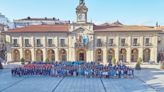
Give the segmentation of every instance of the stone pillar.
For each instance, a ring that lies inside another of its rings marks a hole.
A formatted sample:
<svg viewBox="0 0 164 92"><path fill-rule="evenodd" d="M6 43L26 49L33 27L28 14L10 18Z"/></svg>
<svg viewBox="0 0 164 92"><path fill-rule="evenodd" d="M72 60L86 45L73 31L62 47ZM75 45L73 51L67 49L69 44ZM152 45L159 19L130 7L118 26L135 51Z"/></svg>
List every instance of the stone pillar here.
<svg viewBox="0 0 164 92"><path fill-rule="evenodd" d="M157 48L151 48L150 51L150 61L158 62L157 61Z"/></svg>
<svg viewBox="0 0 164 92"><path fill-rule="evenodd" d="M119 48L116 48L115 51L115 57L117 63L119 60Z"/></svg>
<svg viewBox="0 0 164 92"><path fill-rule="evenodd" d="M43 54L43 61L45 62L47 56L45 47L43 50L42 48Z"/></svg>
<svg viewBox="0 0 164 92"><path fill-rule="evenodd" d="M35 49L34 48L32 49L31 50L32 61L36 61L35 58Z"/></svg>
<svg viewBox="0 0 164 92"><path fill-rule="evenodd" d="M105 47L103 50L102 48L103 54L103 64L106 65L107 63L107 49Z"/></svg>
<svg viewBox="0 0 164 92"><path fill-rule="evenodd" d="M59 48L55 49L55 61L59 62L59 49L57 49Z"/></svg>
<svg viewBox="0 0 164 92"><path fill-rule="evenodd" d="M130 63L131 63L131 48L127 48L127 62Z"/></svg>
<svg viewBox="0 0 164 92"><path fill-rule="evenodd" d="M143 47L141 48L139 48L138 51L138 57L142 59L143 62L143 49L144 51Z"/></svg>
<svg viewBox="0 0 164 92"><path fill-rule="evenodd" d="M12 52L10 51L11 52L7 52L7 62L11 62L12 60Z"/></svg>
<svg viewBox="0 0 164 92"><path fill-rule="evenodd" d="M20 50L19 48L20 55L20 59L24 58L24 52L22 48Z"/></svg>

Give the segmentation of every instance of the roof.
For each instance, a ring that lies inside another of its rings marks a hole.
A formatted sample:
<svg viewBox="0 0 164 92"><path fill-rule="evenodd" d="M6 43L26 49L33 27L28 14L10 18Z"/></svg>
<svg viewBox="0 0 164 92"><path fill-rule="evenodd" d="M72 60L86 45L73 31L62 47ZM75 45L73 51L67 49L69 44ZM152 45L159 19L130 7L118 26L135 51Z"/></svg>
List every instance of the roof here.
<svg viewBox="0 0 164 92"><path fill-rule="evenodd" d="M26 22L39 21L39 22L43 21L54 22L59 22L65 24L70 24L70 21L68 20L61 20L54 17L52 18L46 18L48 17L42 18L34 18L29 17L25 18L16 20L13 21L16 22L24 22L22 21Z"/></svg>
<svg viewBox="0 0 164 92"><path fill-rule="evenodd" d="M37 21L35 20L43 21L41 20L46 20L53 21L58 20L60 19L52 18L46 18L48 17L42 18L36 18L26 17L28 18L18 19L18 21L21 20L34 20Z"/></svg>
<svg viewBox="0 0 164 92"><path fill-rule="evenodd" d="M95 32L106 32L111 31L115 32L116 31L122 31L126 32L127 30L127 32L132 31L138 31L136 32L141 31L160 31L162 30L156 29L153 27L146 26L142 26L132 25L133 26L125 25L121 25L123 26L119 25L120 26L115 25L116 26L108 25L94 25L94 28L93 28Z"/></svg>
<svg viewBox="0 0 164 92"><path fill-rule="evenodd" d="M63 25L65 24L61 25L33 25L25 27L13 29L11 29L5 32L8 33L37 33L52 32L68 32L69 30L69 25L65 25L67 24Z"/></svg>
<svg viewBox="0 0 164 92"><path fill-rule="evenodd" d="M158 28L163 29L164 29L164 26L161 26Z"/></svg>

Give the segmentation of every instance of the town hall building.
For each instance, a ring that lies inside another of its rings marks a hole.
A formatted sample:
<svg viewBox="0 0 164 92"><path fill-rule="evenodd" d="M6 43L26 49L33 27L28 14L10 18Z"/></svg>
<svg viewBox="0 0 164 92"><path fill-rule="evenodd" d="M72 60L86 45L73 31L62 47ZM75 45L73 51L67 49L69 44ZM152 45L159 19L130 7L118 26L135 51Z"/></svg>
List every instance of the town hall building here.
<svg viewBox="0 0 164 92"><path fill-rule="evenodd" d="M31 25L23 27L12 29L5 32L7 36L6 35L6 40L10 43L10 47L7 48L7 62L11 62L20 61L21 58L23 58L27 61L46 61L46 60L59 62L64 61L69 61L67 62L75 61L94 62L98 62L104 64L112 63L111 62L113 58L117 61L129 62L137 62L137 59L140 58L145 62L154 61L152 62L157 62L158 48L158 34L161 30L157 28L145 26L128 25L124 25L118 21L114 23L110 24L106 23L101 25L96 25L87 21L87 17L88 9L84 1L85 0L80 0L80 2L76 9L77 19L75 23L49 24Z"/></svg>

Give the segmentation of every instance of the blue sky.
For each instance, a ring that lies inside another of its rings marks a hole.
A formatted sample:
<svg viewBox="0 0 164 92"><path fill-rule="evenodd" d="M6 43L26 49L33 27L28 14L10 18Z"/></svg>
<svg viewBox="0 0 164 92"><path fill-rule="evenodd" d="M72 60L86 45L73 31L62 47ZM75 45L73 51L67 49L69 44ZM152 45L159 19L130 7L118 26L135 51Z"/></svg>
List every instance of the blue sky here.
<svg viewBox="0 0 164 92"><path fill-rule="evenodd" d="M85 0L86 4L89 9L88 16L88 21L92 21L96 23L111 22L118 20L125 24L135 25L155 25L156 21L158 21L160 25L164 25L164 0ZM79 0L0 0L0 12L10 19L10 20L24 18L28 16L35 17L54 17L58 18L62 20L67 20L76 21L76 17L75 10L76 6L79 4Z"/></svg>

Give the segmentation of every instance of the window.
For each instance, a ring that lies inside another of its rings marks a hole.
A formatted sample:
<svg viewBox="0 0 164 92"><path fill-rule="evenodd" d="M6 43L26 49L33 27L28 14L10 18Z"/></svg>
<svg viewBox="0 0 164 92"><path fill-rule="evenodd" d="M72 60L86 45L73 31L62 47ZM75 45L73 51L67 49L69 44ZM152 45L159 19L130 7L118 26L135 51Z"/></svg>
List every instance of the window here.
<svg viewBox="0 0 164 92"><path fill-rule="evenodd" d="M150 40L151 39L147 38L145 40L145 45L148 46L150 45Z"/></svg>
<svg viewBox="0 0 164 92"><path fill-rule="evenodd" d="M25 39L25 47L30 47L29 39Z"/></svg>
<svg viewBox="0 0 164 92"><path fill-rule="evenodd" d="M102 47L102 43L101 39L97 39L97 47Z"/></svg>
<svg viewBox="0 0 164 92"><path fill-rule="evenodd" d="M65 47L65 39L60 39L60 45L61 47Z"/></svg>
<svg viewBox="0 0 164 92"><path fill-rule="evenodd" d="M41 43L41 39L37 39L36 42L37 47L41 47L42 46Z"/></svg>
<svg viewBox="0 0 164 92"><path fill-rule="evenodd" d="M18 47L18 40L17 39L13 39L13 43L14 47Z"/></svg>
<svg viewBox="0 0 164 92"><path fill-rule="evenodd" d="M125 46L125 39L121 39L121 46Z"/></svg>
<svg viewBox="0 0 164 92"><path fill-rule="evenodd" d="M52 47L53 44L52 39L48 39L48 46L51 47Z"/></svg>
<svg viewBox="0 0 164 92"><path fill-rule="evenodd" d="M112 46L113 46L113 39L109 39L109 45Z"/></svg>
<svg viewBox="0 0 164 92"><path fill-rule="evenodd" d="M137 46L138 42L137 43L138 39L136 38L134 38L133 41L133 46Z"/></svg>

